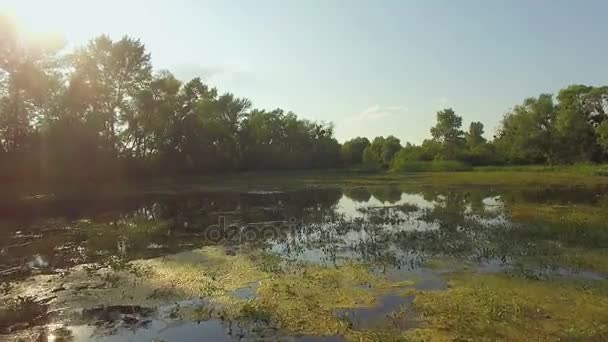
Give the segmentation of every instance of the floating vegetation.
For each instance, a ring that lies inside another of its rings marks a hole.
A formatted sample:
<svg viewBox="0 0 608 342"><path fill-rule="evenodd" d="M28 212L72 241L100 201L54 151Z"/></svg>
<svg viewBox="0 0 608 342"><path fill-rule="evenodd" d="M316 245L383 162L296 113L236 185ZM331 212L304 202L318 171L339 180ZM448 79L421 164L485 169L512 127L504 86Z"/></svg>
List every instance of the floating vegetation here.
<svg viewBox="0 0 608 342"><path fill-rule="evenodd" d="M582 282L566 280L552 281L541 281L496 274L477 275L466 273L454 275L450 281L450 288L444 291L422 291L415 294L414 307L424 324L423 328L411 331L406 335L414 340L562 340L600 340L608 337L608 286L602 282Z"/></svg>
<svg viewBox="0 0 608 342"><path fill-rule="evenodd" d="M239 254L232 256L226 254L224 249L220 247L206 247L201 249L185 252L161 258L144 261L138 264L147 267L152 270L150 276L146 281L147 285L157 288L169 288L178 293L188 296L205 296L222 295L246 286L248 284L267 277L266 273L257 269L257 265L246 256Z"/></svg>
<svg viewBox="0 0 608 342"><path fill-rule="evenodd" d="M379 295L391 292L402 292L407 291L406 287L414 285L412 281L392 282L374 274L365 265L347 264L339 267L306 266L300 270L262 282L257 292L257 299L252 304L258 306L263 312L271 312L273 319L279 322L281 327L293 333L316 335L327 335L342 334L348 332L351 326L344 318L336 314L336 310L348 308L371 307L375 305Z"/></svg>

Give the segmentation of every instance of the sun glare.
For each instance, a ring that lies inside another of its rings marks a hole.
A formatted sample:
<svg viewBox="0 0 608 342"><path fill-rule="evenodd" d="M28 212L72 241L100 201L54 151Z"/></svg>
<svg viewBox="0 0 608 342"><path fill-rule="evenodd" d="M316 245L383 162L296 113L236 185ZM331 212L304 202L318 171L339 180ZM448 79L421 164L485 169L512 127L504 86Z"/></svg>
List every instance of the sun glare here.
<svg viewBox="0 0 608 342"><path fill-rule="evenodd" d="M2 1L1 12L14 18L20 31L40 38L56 40L60 37L69 43L74 43L78 44L90 37L90 31L101 18L111 17L111 11L121 7L114 1L104 1L102 7L100 3L85 1L59 1L10 0Z"/></svg>

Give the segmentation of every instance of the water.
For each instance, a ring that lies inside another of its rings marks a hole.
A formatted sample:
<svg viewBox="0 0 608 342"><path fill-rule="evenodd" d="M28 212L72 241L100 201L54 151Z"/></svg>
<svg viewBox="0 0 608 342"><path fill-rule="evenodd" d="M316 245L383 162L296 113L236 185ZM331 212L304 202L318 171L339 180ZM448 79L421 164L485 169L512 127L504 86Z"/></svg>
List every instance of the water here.
<svg viewBox="0 0 608 342"><path fill-rule="evenodd" d="M606 246L608 234L601 228L606 196L602 188L548 188L503 190L490 187L406 189L395 186L302 188L281 191L261 189L253 191L191 192L109 200L89 199L77 201L22 201L0 210L0 273L3 299L23 296L45 303L7 306L0 313L0 337L45 337L49 340L64 338L80 341L187 340L231 341L236 340L335 341L363 331L406 331L420 326L413 304L417 291L443 291L448 288L447 275L456 272L504 274L533 279L565 278L601 282L606 280L605 270L582 258L572 259L572 251L584 254ZM315 317L336 317L336 324L316 331L282 308L289 306L290 296L283 296L277 307L265 286L286 286L289 295L289 286L298 286L304 279L312 284L292 293L296 306L319 311ZM340 274L324 274L356 264L383 280L378 284ZM330 290L346 299L325 303L314 295ZM177 279L171 274L182 266L187 267ZM400 312L409 312L409 319L398 319ZM148 275L161 270L164 279ZM371 300L349 303L360 296ZM39 307L44 308L44 319L40 319ZM199 284L197 271L205 277Z"/></svg>

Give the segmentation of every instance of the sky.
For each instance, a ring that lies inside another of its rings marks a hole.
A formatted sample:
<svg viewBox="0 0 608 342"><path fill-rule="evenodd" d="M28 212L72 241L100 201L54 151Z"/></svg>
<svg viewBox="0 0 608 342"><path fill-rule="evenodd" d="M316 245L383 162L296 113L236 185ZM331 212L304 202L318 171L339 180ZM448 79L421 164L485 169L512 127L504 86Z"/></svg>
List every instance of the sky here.
<svg viewBox="0 0 608 342"><path fill-rule="evenodd" d="M37 33L52 32L64 36L68 50L104 33L119 40L125 34L142 40L152 55L152 62L157 70L167 69L183 80L200 77L220 90L251 99L257 108L290 110L307 119L334 123L337 139L342 142L356 136L394 135L404 142L419 143L430 136L429 129L434 124L436 111L450 106L462 117L466 128L471 121L483 121L488 139L492 136L504 113L527 97L556 92L567 85L578 83L597 85L608 83L607 0L511 0L507 1L467 0L238 0L171 0L88 0L0 0L0 11L14 15L24 28Z"/></svg>

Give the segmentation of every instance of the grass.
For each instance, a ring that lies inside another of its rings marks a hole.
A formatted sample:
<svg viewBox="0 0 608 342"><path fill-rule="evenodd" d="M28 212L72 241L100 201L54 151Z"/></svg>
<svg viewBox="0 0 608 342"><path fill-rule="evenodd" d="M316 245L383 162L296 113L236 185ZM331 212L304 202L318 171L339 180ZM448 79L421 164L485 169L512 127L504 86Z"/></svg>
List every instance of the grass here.
<svg viewBox="0 0 608 342"><path fill-rule="evenodd" d="M471 171L472 167L469 165L459 161L449 160L437 160L433 161L408 161L394 166L391 170L391 172L402 172L400 173L409 172L452 172Z"/></svg>
<svg viewBox="0 0 608 342"><path fill-rule="evenodd" d="M506 186L518 188L526 187L557 186L585 186L608 185L608 177L560 171L545 172L527 171L500 171L487 172L477 171L463 172L435 173L427 175L421 180L426 183L435 186Z"/></svg>
<svg viewBox="0 0 608 342"><path fill-rule="evenodd" d="M555 165L551 166L545 165L534 165L512 166L488 166L476 167L474 171L483 172L528 172L551 173L572 173L581 175L596 176L608 176L608 165L604 164L575 164L571 165Z"/></svg>
<svg viewBox="0 0 608 342"><path fill-rule="evenodd" d="M559 340L605 340L608 336L608 310L608 288L604 282L589 283L563 280L551 281L539 281L500 275L459 274L450 279L450 288L445 291L418 292L413 306L424 323L423 327L407 333L406 340L425 341L446 341L461 340L490 341L515 341L532 340L536 341Z"/></svg>

